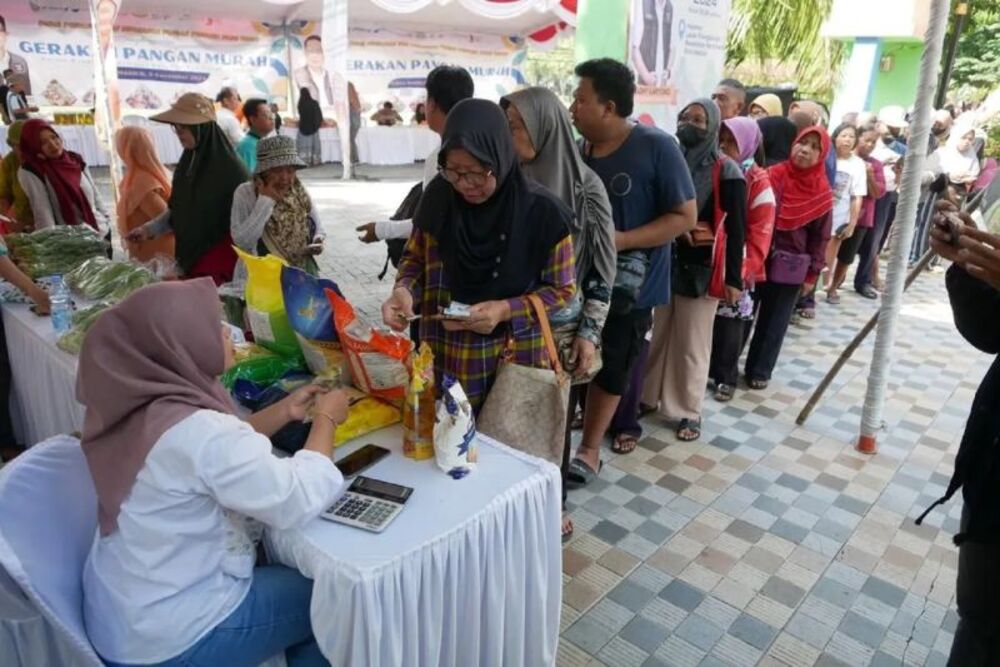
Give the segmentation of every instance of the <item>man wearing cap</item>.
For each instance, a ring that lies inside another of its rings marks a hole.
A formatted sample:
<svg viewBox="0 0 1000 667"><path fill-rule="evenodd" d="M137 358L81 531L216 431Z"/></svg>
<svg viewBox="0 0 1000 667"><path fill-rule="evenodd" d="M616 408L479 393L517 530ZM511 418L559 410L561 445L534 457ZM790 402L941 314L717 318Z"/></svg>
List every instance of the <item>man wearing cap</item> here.
<svg viewBox="0 0 1000 667"><path fill-rule="evenodd" d="M213 100L197 93L187 93L178 98L169 110L151 117L152 121L170 124L184 149L173 175L171 195L166 212L128 233L126 240L140 242L153 239L169 231L174 231L176 242L175 255L182 275L189 278L209 276L219 285L232 280L236 259L232 246L229 219L231 214L234 191L251 177L217 123Z"/></svg>
<svg viewBox="0 0 1000 667"><path fill-rule="evenodd" d="M259 256L270 254L279 256L289 264L314 275L319 274L315 256L322 252L325 235L321 230L318 213L309 195L296 174L297 170L308 166L299 158L295 140L290 136L276 135L259 140L257 147L256 162L252 182L243 183L234 192L231 216L231 234L234 242L242 251ZM234 282L241 285L246 279L246 268L241 260L235 271Z"/></svg>

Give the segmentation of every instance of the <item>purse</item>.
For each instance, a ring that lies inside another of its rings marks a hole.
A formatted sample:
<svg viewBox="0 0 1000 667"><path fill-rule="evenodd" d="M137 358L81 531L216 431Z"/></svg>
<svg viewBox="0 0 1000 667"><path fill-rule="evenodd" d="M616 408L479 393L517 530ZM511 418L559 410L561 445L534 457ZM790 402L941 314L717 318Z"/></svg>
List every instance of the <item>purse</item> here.
<svg viewBox="0 0 1000 667"><path fill-rule="evenodd" d="M570 385L569 377L563 372L544 306L537 295L528 295L527 299L537 315L551 368L534 368L513 363L513 339L509 338L498 368L495 381L476 420L479 432L513 448L560 465L565 444L567 413Z"/></svg>
<svg viewBox="0 0 1000 667"><path fill-rule="evenodd" d="M648 252L644 250L630 250L618 253L616 261L616 274L612 292L609 313L613 315L625 315L631 312L637 303L639 294L644 283L650 262L650 257Z"/></svg>
<svg viewBox="0 0 1000 667"><path fill-rule="evenodd" d="M703 222L698 222L695 227L689 232L691 240L691 247L697 248L702 247L712 247L715 242L715 231L709 223Z"/></svg>
<svg viewBox="0 0 1000 667"><path fill-rule="evenodd" d="M686 262L675 257L672 266L672 289L673 293L690 298L702 298L709 292L713 271L712 267L704 264L692 262Z"/></svg>
<svg viewBox="0 0 1000 667"><path fill-rule="evenodd" d="M809 254L794 253L783 250L773 250L767 271L767 281L778 284L789 285L803 285L811 264L811 258Z"/></svg>

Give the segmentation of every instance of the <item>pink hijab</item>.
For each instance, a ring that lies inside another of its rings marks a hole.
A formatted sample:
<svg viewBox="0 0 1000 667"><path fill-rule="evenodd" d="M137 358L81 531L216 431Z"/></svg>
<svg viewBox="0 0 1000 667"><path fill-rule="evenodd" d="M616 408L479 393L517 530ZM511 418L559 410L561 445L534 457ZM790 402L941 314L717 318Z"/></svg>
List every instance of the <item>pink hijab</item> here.
<svg viewBox="0 0 1000 667"><path fill-rule="evenodd" d="M735 117L723 121L723 125L733 134L739 150L738 163L742 164L755 155L763 139L761 130L756 121L747 117Z"/></svg>
<svg viewBox="0 0 1000 667"><path fill-rule="evenodd" d="M221 318L216 288L211 279L203 278L189 281L160 283L139 290L99 317L87 335L81 351L76 392L78 401L86 407L82 445L97 492L101 535L113 534L121 505L128 496L149 452L166 431L196 411L204 409L233 414L236 408L217 378L224 372L224 352L221 336Z"/></svg>

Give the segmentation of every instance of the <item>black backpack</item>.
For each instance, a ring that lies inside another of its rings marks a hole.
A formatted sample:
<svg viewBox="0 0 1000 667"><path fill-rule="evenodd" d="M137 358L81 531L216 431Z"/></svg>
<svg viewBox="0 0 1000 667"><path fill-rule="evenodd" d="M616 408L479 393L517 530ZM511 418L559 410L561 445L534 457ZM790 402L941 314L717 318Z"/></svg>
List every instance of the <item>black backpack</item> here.
<svg viewBox="0 0 1000 667"><path fill-rule="evenodd" d="M389 220L404 220L413 218L423 193L423 183L419 182L413 186L395 212ZM378 276L379 280L383 279L387 272L391 261L393 268L397 268L402 257L408 239L386 239L387 253L387 258L382 271Z"/></svg>

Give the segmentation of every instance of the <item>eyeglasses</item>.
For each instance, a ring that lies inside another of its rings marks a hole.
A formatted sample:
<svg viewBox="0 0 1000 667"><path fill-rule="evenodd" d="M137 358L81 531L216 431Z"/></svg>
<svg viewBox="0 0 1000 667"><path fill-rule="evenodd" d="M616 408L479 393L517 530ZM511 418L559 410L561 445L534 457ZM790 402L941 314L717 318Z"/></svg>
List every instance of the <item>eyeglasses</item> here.
<svg viewBox="0 0 1000 667"><path fill-rule="evenodd" d="M438 172L450 183L457 186L463 179L470 187L482 187L493 173L489 170L483 172L477 171L460 172L460 171L444 167L439 167Z"/></svg>

